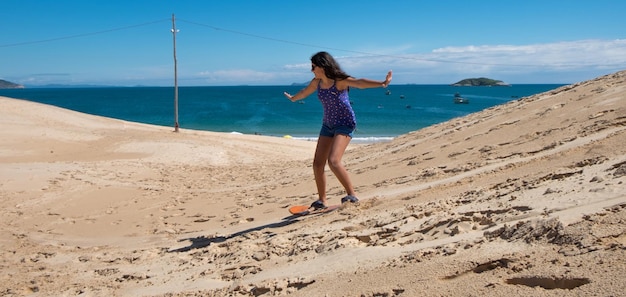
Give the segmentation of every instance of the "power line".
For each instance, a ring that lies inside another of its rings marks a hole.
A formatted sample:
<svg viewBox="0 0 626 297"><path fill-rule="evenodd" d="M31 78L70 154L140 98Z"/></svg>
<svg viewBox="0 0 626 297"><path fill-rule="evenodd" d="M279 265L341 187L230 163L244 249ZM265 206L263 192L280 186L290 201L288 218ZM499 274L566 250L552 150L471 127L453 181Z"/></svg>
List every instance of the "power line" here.
<svg viewBox="0 0 626 297"><path fill-rule="evenodd" d="M336 51L351 53L376 57L386 57L390 58L408 60L428 62L469 65L492 66L524 67L544 67L553 66L555 65L539 64L518 64L496 63L475 62L467 61L460 61L440 59L436 59L420 58L396 55L382 54L373 53L343 49L317 45L298 42L272 37L263 36L234 30L196 22L180 19L178 19L179 21L203 27L206 27L218 31L222 31L234 34L272 41L301 46ZM595 64L586 66L611 67L623 67L618 64ZM559 64L558 67L578 67L583 66L578 64Z"/></svg>
<svg viewBox="0 0 626 297"><path fill-rule="evenodd" d="M539 64L513 64L460 61L440 59L433 59L412 57L396 55L382 54L373 53L336 48L298 42L277 38L248 33L196 22L181 19L177 19L178 21L215 30L254 38L295 45L320 49L344 52L377 57L385 57L399 59L428 62L455 64L491 66L526 67L544 67L549 65ZM0 48L12 47L51 42L56 41L83 37L130 29L149 25L162 22L170 21L171 19L167 18L139 24L99 31L41 40L0 45ZM562 64L561 67L575 67L581 65L568 65ZM594 66L603 66L607 67L616 66L611 64Z"/></svg>
<svg viewBox="0 0 626 297"><path fill-rule="evenodd" d="M372 53L350 50L335 48L324 46L302 43L271 37L264 36L227 29L214 26L181 19L178 19L179 21L199 26L210 28L217 31L222 31L235 34L261 39L289 44L322 49L345 52L363 55L381 57L386 57L400 59L419 61L443 63L460 64L476 65L499 66L531 67L544 66L544 65L513 64L486 63L480 62L454 61L450 60L418 58L394 55Z"/></svg>
<svg viewBox="0 0 626 297"><path fill-rule="evenodd" d="M140 24L110 29L106 30L87 33L73 35L41 40L24 42L9 44L0 45L0 48L20 46L27 45L57 41L62 40L71 39L89 36L102 34L117 31L125 30L133 28L145 26L171 20L169 19L163 19Z"/></svg>

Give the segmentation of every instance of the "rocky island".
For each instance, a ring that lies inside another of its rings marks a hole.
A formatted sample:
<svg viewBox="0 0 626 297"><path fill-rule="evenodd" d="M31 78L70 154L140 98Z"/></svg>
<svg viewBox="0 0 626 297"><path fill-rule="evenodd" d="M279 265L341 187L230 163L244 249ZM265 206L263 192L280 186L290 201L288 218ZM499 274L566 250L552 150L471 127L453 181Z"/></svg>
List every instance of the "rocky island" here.
<svg viewBox="0 0 626 297"><path fill-rule="evenodd" d="M455 86L510 86L510 84L508 84L502 81L481 77L483 78L471 78L465 79L450 85Z"/></svg>

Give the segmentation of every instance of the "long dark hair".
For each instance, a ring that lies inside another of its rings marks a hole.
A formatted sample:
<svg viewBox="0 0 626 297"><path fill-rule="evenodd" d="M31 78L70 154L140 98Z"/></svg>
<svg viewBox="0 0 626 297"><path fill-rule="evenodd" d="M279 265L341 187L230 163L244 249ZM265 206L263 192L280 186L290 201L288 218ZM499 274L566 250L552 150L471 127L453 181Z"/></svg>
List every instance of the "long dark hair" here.
<svg viewBox="0 0 626 297"><path fill-rule="evenodd" d="M341 68L334 58L328 53L323 51L317 53L311 57L312 64L323 68L325 72L326 77L330 79L337 80L342 80L351 76L346 74Z"/></svg>

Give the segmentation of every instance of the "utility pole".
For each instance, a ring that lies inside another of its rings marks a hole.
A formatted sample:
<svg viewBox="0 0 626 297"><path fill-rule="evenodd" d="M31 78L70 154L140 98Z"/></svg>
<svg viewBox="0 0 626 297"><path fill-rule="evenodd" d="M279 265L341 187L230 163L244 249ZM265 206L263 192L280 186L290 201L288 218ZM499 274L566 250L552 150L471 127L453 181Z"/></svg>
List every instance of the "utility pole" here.
<svg viewBox="0 0 626 297"><path fill-rule="evenodd" d="M179 31L176 29L175 22L175 16L176 15L172 14L172 28L171 30L173 34L173 46L174 68L174 101L175 125L174 129L175 128L174 132L179 132L178 107L178 91L177 72L177 68L176 45L176 33Z"/></svg>

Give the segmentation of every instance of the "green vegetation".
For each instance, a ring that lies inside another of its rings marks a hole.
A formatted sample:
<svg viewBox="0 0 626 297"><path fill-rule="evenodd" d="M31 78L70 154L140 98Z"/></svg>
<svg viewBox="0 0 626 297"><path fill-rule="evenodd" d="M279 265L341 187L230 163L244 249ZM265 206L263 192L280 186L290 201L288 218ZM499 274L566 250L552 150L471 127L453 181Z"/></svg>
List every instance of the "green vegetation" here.
<svg viewBox="0 0 626 297"><path fill-rule="evenodd" d="M486 78L482 77L483 78L474 78L464 79L456 83L452 84L452 86L509 86L509 84L503 82L503 81Z"/></svg>

